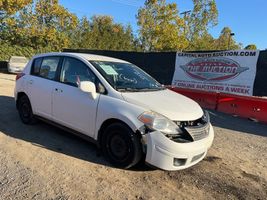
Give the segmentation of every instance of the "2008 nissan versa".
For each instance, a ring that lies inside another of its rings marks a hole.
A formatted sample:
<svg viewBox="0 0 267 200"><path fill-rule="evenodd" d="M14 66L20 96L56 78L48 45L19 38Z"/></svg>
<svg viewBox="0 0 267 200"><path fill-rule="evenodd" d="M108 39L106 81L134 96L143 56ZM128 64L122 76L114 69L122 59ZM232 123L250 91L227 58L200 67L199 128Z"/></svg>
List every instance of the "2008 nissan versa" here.
<svg viewBox="0 0 267 200"><path fill-rule="evenodd" d="M89 54L69 53L51 53L34 56L21 73L16 76L15 98L16 104L22 122L26 124L33 124L37 119L41 119L91 139L101 147L106 157L114 166L122 168L129 168L137 164L144 155L147 164L166 170L180 170L191 166L203 159L212 143L214 135L213 129L210 123L208 113L203 111L197 103L190 99L165 88L146 73L134 65L125 61L113 58Z"/></svg>

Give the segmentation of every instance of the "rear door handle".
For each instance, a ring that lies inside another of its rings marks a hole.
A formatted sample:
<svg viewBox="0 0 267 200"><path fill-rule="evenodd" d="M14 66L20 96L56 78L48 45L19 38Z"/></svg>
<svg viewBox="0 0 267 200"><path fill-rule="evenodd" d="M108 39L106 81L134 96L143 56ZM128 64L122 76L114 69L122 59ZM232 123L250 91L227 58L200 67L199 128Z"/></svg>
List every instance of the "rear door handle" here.
<svg viewBox="0 0 267 200"><path fill-rule="evenodd" d="M32 85L33 84L33 80L29 80L28 83Z"/></svg>

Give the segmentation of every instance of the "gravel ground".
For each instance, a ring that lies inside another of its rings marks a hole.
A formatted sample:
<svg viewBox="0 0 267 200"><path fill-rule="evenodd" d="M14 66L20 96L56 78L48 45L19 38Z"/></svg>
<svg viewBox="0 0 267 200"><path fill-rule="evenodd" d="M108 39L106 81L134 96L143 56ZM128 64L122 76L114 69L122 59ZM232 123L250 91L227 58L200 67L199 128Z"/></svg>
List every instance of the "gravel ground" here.
<svg viewBox="0 0 267 200"><path fill-rule="evenodd" d="M151 169L143 164L129 170L117 169L109 165L99 153L95 146L61 130L41 122L33 126L27 126L21 123L14 105L13 92L15 75L0 73L0 199L55 199L59 200L70 199L169 199L267 199L267 125L261 124L216 112L210 111L215 131L215 140L206 158L198 164L186 170L171 172Z"/></svg>

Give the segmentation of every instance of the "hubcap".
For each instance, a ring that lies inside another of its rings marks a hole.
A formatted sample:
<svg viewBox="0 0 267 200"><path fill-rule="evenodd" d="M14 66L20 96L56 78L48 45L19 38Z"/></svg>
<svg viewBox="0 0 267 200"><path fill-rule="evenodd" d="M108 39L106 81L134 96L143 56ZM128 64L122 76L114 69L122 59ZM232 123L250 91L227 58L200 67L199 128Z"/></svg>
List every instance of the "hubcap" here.
<svg viewBox="0 0 267 200"><path fill-rule="evenodd" d="M117 159L122 160L126 158L128 154L129 150L128 151L127 141L126 143L125 139L118 135L116 135L112 137L110 141L110 150L112 155Z"/></svg>

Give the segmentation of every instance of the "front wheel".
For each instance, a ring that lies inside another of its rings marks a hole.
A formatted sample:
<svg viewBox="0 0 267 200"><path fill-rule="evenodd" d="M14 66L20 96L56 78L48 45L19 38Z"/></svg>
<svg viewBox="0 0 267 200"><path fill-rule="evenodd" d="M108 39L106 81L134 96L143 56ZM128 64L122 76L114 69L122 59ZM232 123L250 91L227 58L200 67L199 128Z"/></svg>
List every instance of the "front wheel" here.
<svg viewBox="0 0 267 200"><path fill-rule="evenodd" d="M140 140L140 139L137 134L133 132L130 128L125 125L121 123L114 123L116 124L112 124L105 129L103 134L103 138L101 143L104 154L109 161L115 166L120 168L124 168L126 169L131 167L137 164L140 160L142 156L142 146Z"/></svg>

